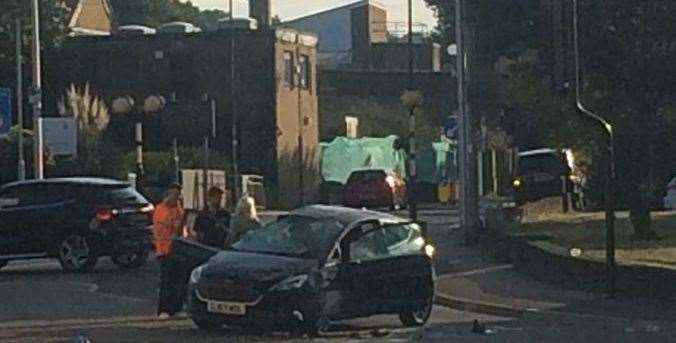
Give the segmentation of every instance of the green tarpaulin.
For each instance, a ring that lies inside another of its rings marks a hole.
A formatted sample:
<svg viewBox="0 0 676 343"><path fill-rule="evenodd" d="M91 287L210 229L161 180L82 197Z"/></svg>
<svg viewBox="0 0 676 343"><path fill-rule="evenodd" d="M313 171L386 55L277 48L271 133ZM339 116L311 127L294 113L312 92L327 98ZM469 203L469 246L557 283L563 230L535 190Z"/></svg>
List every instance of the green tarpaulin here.
<svg viewBox="0 0 676 343"><path fill-rule="evenodd" d="M383 138L375 138L367 137L356 139L352 139L340 136L329 143L321 143L321 167L323 180L344 184L352 171L360 169L373 168L389 169L399 173L402 177L406 177L406 153L402 150L395 150L393 146L398 137L393 135ZM436 184L448 178L455 179L455 145L445 142L437 142L420 150L417 166L419 181L429 183Z"/></svg>

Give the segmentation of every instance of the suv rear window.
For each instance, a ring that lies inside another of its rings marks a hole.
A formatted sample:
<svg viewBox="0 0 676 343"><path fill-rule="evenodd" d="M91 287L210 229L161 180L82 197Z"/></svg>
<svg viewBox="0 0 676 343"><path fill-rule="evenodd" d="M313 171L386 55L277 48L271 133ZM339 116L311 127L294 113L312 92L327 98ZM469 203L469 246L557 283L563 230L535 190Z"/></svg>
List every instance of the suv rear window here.
<svg viewBox="0 0 676 343"><path fill-rule="evenodd" d="M350 176L348 182L360 182L377 181L381 181L385 179L386 173L382 170L369 170L367 171L363 171L353 172Z"/></svg>
<svg viewBox="0 0 676 343"><path fill-rule="evenodd" d="M144 205L150 203L144 196L138 193L133 187L129 186L127 187L105 187L97 198L102 201L108 203L106 204L116 206L125 205Z"/></svg>

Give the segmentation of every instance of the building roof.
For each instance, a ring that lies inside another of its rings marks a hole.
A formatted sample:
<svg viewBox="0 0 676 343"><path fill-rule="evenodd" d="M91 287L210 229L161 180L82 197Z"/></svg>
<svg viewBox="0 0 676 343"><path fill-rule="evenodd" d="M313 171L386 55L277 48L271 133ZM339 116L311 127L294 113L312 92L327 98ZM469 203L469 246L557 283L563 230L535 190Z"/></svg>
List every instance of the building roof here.
<svg viewBox="0 0 676 343"><path fill-rule="evenodd" d="M380 8L380 9L387 10L385 6L373 0L359 0L354 2L339 6L321 10L313 13L290 19L283 22L283 24L287 23L291 23L311 17L320 15L325 14L331 12L343 10L347 9L351 9L369 5Z"/></svg>
<svg viewBox="0 0 676 343"><path fill-rule="evenodd" d="M113 19L112 8L108 0L65 0L64 3L72 12L72 16L69 23L69 27L72 31L71 35L97 35L108 34L111 32Z"/></svg>

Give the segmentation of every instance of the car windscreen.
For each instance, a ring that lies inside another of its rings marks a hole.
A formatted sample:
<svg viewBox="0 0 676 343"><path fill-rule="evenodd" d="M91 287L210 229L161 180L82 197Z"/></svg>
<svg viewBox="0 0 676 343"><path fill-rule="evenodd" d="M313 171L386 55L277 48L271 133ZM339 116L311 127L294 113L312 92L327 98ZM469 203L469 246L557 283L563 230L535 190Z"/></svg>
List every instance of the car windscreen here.
<svg viewBox="0 0 676 343"><path fill-rule="evenodd" d="M542 154L538 155L533 155L519 158L519 173L523 175L523 174L539 172L546 173L553 175L559 175L566 172L568 168L567 167L562 159L558 158L556 154Z"/></svg>
<svg viewBox="0 0 676 343"><path fill-rule="evenodd" d="M250 231L237 242L230 247L238 251L271 254L305 258L318 259L326 256L343 230L344 226L335 220L291 216L267 225L260 229Z"/></svg>

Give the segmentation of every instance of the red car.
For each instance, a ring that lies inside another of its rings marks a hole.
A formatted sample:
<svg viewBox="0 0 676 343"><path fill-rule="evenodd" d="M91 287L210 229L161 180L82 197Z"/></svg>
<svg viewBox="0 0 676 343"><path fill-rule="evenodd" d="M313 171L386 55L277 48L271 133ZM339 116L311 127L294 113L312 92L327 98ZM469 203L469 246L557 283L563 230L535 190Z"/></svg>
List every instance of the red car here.
<svg viewBox="0 0 676 343"><path fill-rule="evenodd" d="M390 170L378 169L370 169L366 170L358 170L351 173L344 188L344 205L350 207L364 207L368 208L381 207L387 207L393 210L404 208L407 203L407 189L404 180L396 173Z"/></svg>

